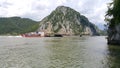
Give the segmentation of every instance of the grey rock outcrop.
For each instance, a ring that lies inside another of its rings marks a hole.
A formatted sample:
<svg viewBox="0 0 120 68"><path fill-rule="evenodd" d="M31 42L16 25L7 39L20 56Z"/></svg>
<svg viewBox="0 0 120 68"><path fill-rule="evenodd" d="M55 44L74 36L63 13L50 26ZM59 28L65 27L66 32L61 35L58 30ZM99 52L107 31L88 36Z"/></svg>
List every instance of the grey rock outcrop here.
<svg viewBox="0 0 120 68"><path fill-rule="evenodd" d="M87 35L99 35L95 28L96 26L90 22L89 21L86 17L80 14L80 13L69 7L64 6L60 6L58 7L49 15L43 19L40 23L40 29L39 27L38 31L44 31L45 33L52 34L50 33L57 34L72 35L86 34Z"/></svg>
<svg viewBox="0 0 120 68"><path fill-rule="evenodd" d="M120 45L120 24L117 25L113 28L109 28L108 31L108 44L111 44Z"/></svg>

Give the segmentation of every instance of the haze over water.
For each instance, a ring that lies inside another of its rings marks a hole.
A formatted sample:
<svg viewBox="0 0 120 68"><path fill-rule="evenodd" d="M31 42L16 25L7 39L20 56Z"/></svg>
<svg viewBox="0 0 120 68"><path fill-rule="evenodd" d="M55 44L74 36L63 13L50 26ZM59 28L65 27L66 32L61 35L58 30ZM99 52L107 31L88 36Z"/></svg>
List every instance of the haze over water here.
<svg viewBox="0 0 120 68"><path fill-rule="evenodd" d="M120 54L119 56L120 51L120 47L116 46L109 46L108 47L107 42L104 36L98 36L92 37L88 36L84 37L66 37L56 38L52 37L46 38L30 38L14 37L0 36L0 68L119 68L120 66Z"/></svg>

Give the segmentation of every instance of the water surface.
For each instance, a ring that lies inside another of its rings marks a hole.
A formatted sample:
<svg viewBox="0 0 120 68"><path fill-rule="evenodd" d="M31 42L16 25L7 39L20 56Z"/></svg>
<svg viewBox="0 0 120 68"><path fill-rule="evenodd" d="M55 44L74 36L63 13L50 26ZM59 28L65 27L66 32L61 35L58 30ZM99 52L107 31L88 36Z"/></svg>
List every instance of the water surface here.
<svg viewBox="0 0 120 68"><path fill-rule="evenodd" d="M14 37L0 36L0 68L119 68L120 66L120 47L118 46L109 46L106 44L107 42L104 36L100 36L90 37L89 36L85 37L66 37L56 38L52 37L48 38L28 38Z"/></svg>

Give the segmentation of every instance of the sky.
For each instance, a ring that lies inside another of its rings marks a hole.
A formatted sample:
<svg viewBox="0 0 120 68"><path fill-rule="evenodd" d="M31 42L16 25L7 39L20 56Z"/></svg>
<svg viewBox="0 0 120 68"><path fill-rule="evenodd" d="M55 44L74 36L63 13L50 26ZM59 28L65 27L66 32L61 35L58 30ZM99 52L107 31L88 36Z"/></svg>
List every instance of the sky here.
<svg viewBox="0 0 120 68"><path fill-rule="evenodd" d="M105 28L103 26L104 23L105 25L104 18L105 14L107 10L107 3L109 3L112 1L110 0L0 0L0 17L9 17L18 16L24 18L28 18L38 21L42 20L43 18L47 16L54 10L55 10L56 7L60 6L64 5L62 6L67 6L72 8L79 12L81 12L79 13L85 16L89 19L89 21L95 24L101 29Z"/></svg>

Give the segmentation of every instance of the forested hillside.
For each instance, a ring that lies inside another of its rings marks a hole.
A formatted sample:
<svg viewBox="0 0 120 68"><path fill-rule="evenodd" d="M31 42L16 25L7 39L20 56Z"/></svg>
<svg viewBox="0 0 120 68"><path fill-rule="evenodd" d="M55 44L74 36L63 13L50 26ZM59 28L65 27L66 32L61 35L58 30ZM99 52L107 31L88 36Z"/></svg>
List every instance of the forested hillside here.
<svg viewBox="0 0 120 68"><path fill-rule="evenodd" d="M39 25L38 26L38 22L32 20L27 18L14 17L11 17L7 18L0 18L0 35L7 34L5 35L9 34L7 35L12 34L13 35L20 34L33 31L37 30Z"/></svg>

